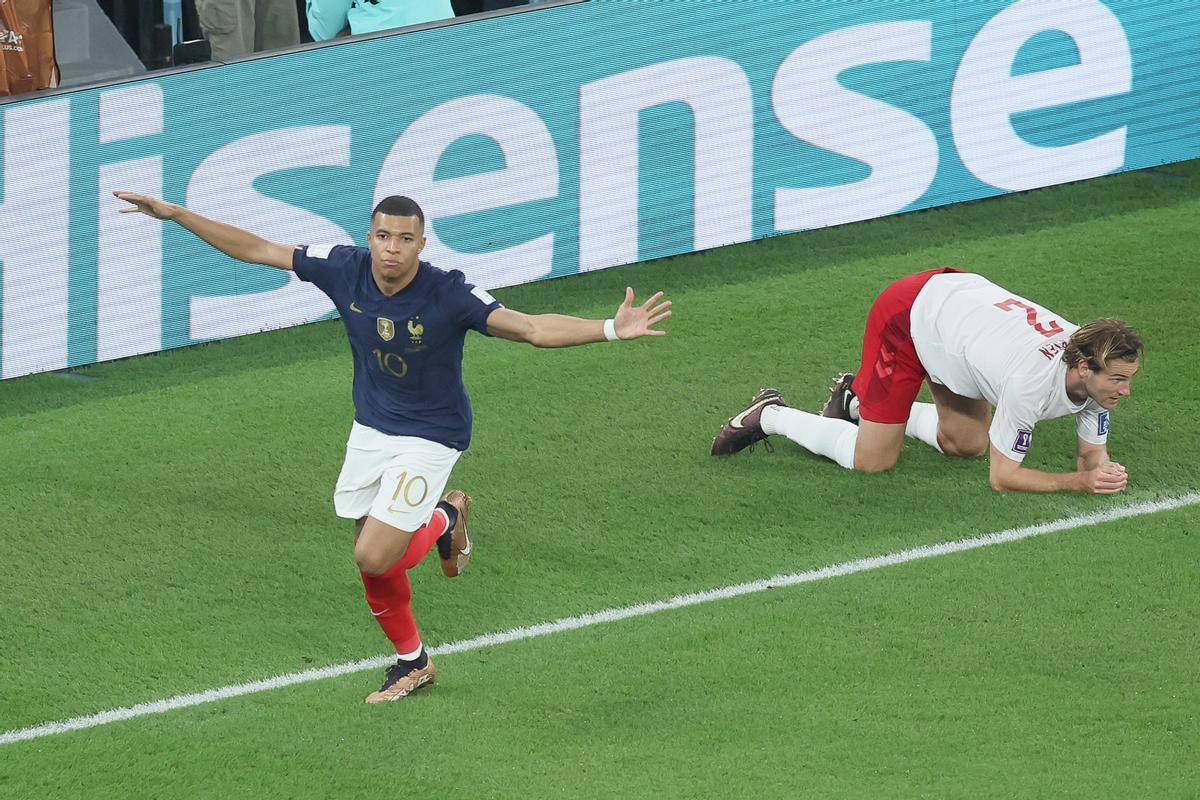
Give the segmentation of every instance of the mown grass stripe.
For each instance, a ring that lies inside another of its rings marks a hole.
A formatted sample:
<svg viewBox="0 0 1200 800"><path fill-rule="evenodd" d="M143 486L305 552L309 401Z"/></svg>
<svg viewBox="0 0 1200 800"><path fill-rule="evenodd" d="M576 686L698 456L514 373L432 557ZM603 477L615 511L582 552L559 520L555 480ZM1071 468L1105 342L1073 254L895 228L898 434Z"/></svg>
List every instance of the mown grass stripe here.
<svg viewBox="0 0 1200 800"><path fill-rule="evenodd" d="M664 600L601 611L475 637L430 648L431 655L443 655L464 652L736 597L772 589L809 583L1068 530L1200 504L1200 491L1158 501L1144 502L1022 527L840 563L816 569L678 596ZM148 702L6 732L0 735L0 745L45 737L242 696L383 667L392 662L394 655L384 655L215 689Z"/></svg>

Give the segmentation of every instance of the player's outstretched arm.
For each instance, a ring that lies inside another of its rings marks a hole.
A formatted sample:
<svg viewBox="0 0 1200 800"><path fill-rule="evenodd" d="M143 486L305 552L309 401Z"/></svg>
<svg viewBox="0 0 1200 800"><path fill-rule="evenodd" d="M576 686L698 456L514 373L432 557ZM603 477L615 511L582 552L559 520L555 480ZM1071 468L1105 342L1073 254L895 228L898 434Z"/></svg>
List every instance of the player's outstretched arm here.
<svg viewBox="0 0 1200 800"><path fill-rule="evenodd" d="M992 487L998 491L1035 492L1077 491L1095 494L1107 494L1125 490L1127 483L1126 470L1119 464L1105 460L1090 468L1068 473L1054 473L1025 468L1018 462L1009 458L992 445L990 452L989 476Z"/></svg>
<svg viewBox="0 0 1200 800"><path fill-rule="evenodd" d="M586 319L558 314L529 315L506 308L498 308L489 315L487 321L488 330L491 335L515 341L525 342L538 347L566 347L605 341L609 336L606 331L607 321ZM639 305L634 305L634 290L627 286L625 298L612 318L611 333L618 339L632 339L644 336L664 336L667 332L655 326L671 316L671 301L662 300L663 292L657 292Z"/></svg>
<svg viewBox="0 0 1200 800"><path fill-rule="evenodd" d="M178 205L168 203L160 199L131 192L118 190L113 192L116 197L130 203L130 207L120 209L120 213L142 213L157 219L174 221L223 253L244 262L260 264L280 269L291 270L294 246L274 243L242 229L204 217Z"/></svg>

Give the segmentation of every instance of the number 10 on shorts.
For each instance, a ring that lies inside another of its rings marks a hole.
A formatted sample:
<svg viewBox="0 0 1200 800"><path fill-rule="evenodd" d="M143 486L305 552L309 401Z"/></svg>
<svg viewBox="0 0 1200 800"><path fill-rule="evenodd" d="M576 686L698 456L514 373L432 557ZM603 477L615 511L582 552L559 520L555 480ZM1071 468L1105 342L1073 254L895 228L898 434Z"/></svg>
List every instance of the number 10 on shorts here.
<svg viewBox="0 0 1200 800"><path fill-rule="evenodd" d="M393 506L402 499L405 504L411 508L420 506L425 500L428 495L429 486L426 478L420 475L414 475L410 478L407 471L401 473L398 477L395 489L392 495L391 502ZM388 510L394 513L397 510L389 506Z"/></svg>

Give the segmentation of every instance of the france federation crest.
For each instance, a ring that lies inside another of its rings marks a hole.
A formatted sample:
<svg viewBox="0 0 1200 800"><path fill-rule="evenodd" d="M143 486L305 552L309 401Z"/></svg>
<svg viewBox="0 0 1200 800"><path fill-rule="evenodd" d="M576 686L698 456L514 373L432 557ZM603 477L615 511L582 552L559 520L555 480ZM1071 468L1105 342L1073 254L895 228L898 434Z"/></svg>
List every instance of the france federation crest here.
<svg viewBox="0 0 1200 800"><path fill-rule="evenodd" d="M1108 434L1109 426L1109 410L1103 410L1098 414L1097 421L1097 435L1104 436Z"/></svg>
<svg viewBox="0 0 1200 800"><path fill-rule="evenodd" d="M380 337L385 341L389 341L393 339L395 334L395 329L394 322L389 319L381 317L377 319L377 331Z"/></svg>
<svg viewBox="0 0 1200 800"><path fill-rule="evenodd" d="M423 334L425 330L424 325L419 322L419 316L408 320L407 329L409 333L412 344L416 345L421 343Z"/></svg>

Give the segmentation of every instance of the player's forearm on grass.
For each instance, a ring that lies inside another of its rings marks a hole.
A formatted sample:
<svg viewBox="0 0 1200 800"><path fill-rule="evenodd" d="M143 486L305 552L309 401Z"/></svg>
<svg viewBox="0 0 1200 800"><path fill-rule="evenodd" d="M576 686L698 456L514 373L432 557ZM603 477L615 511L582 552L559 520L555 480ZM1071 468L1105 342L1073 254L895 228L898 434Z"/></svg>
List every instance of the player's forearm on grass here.
<svg viewBox="0 0 1200 800"><path fill-rule="evenodd" d="M1098 467L1103 463L1110 460L1106 450L1093 450L1086 452L1081 452L1077 457L1077 470L1081 472L1089 471Z"/></svg>
<svg viewBox="0 0 1200 800"><path fill-rule="evenodd" d="M178 207L177 211L171 218L177 223L204 241L232 258L250 263L273 265L268 262L269 253L276 244L242 229L202 216L182 207Z"/></svg>
<svg viewBox="0 0 1200 800"><path fill-rule="evenodd" d="M990 476L992 488L998 491L1040 493L1047 493L1065 491L1088 491L1084 472L1054 473L1040 471L1023 467L999 471L993 471Z"/></svg>

